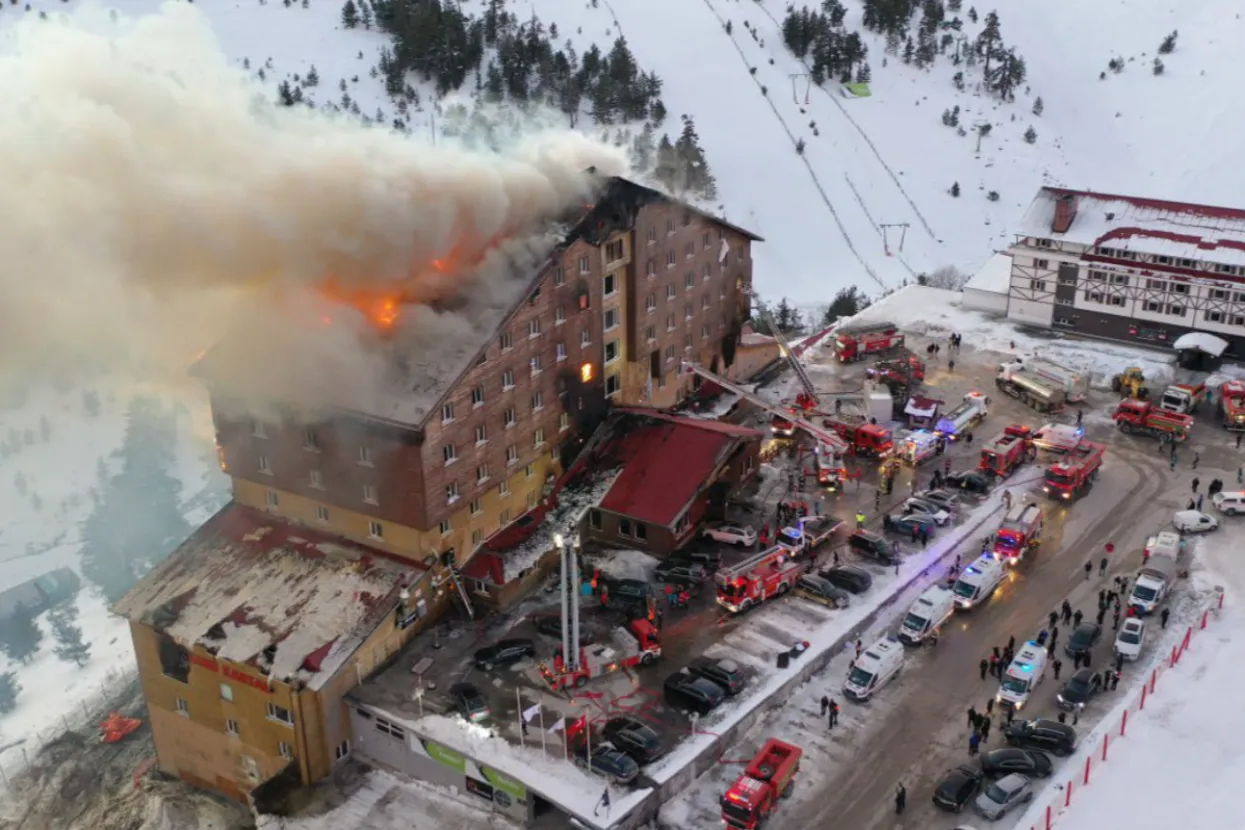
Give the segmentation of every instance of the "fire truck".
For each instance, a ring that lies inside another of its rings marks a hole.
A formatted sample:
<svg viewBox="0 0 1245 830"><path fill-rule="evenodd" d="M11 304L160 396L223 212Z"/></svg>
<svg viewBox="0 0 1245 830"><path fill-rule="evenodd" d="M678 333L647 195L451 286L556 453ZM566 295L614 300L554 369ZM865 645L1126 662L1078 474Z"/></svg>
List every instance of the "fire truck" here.
<svg viewBox="0 0 1245 830"><path fill-rule="evenodd" d="M936 457L938 453L938 444L941 439L933 433L925 430L921 430L910 433L905 439L901 451L902 459L911 465L917 466Z"/></svg>
<svg viewBox="0 0 1245 830"><path fill-rule="evenodd" d="M808 567L807 561L797 561L797 553L782 543L744 560L736 565L722 568L715 575L718 604L731 613L738 613L775 596L781 596L793 588Z"/></svg>
<svg viewBox="0 0 1245 830"><path fill-rule="evenodd" d="M1237 380L1229 380L1222 384L1219 391L1219 410L1223 424L1229 431L1245 431L1245 381Z"/></svg>
<svg viewBox="0 0 1245 830"><path fill-rule="evenodd" d="M899 332L895 324L887 322L851 324L836 329L834 348L836 356L841 363L857 361L869 356L880 354L904 345L904 335Z"/></svg>
<svg viewBox="0 0 1245 830"><path fill-rule="evenodd" d="M964 395L962 402L952 410L938 419L936 425L936 431L949 440L954 441L961 435L970 430L982 421L988 415L988 397L977 391L971 391Z"/></svg>
<svg viewBox="0 0 1245 830"><path fill-rule="evenodd" d="M1205 399L1208 390L1204 384L1173 384L1166 388L1158 400L1159 407L1165 411L1181 414L1193 414Z"/></svg>
<svg viewBox="0 0 1245 830"><path fill-rule="evenodd" d="M1088 491L1097 476L1105 454L1105 446L1083 441L1077 448L1052 465L1045 471L1043 490L1049 496L1069 501Z"/></svg>
<svg viewBox="0 0 1245 830"><path fill-rule="evenodd" d="M894 448L891 431L884 427L871 423L863 416L841 414L823 418L822 425L834 431L850 446L852 452L858 455L882 458L889 456Z"/></svg>
<svg viewBox="0 0 1245 830"><path fill-rule="evenodd" d="M1040 536L1043 524L1043 510L1038 504L1021 504L1014 505L1008 512L996 534L992 550L993 557L1005 563L1014 564L1022 560L1027 550L1037 547L1040 543Z"/></svg>
<svg viewBox="0 0 1245 830"><path fill-rule="evenodd" d="M879 361L865 371L867 376L885 383L896 382L907 384L910 379L912 387L924 382L926 371L925 363L917 355L909 353L906 360L899 358Z"/></svg>
<svg viewBox="0 0 1245 830"><path fill-rule="evenodd" d="M794 420L786 415L776 412L772 414L770 428L773 435L777 437L790 438L794 436L796 430L796 426ZM795 415L792 411L789 415Z"/></svg>
<svg viewBox="0 0 1245 830"><path fill-rule="evenodd" d="M1121 431L1130 434L1137 434L1155 437L1161 442L1182 442L1187 439L1194 421L1190 415L1167 412L1155 406L1152 402L1133 399L1125 399L1119 404L1113 417Z"/></svg>
<svg viewBox="0 0 1245 830"><path fill-rule="evenodd" d="M1028 428L1020 425L1012 425L982 448L979 469L983 472L1004 478L1022 464L1033 459L1036 453L1030 440Z"/></svg>
<svg viewBox="0 0 1245 830"><path fill-rule="evenodd" d="M722 820L726 827L753 830L762 826L776 809L780 800L790 795L802 756L801 748L771 737L747 766L744 772L721 798Z"/></svg>
<svg viewBox="0 0 1245 830"><path fill-rule="evenodd" d="M656 627L645 618L632 620L624 627L616 627L612 635L613 642L609 644L592 644L581 647L578 668L572 668L567 665L560 650L555 653L551 668L542 663L538 667L539 673L555 692L571 686L582 687L590 680L600 676L639 665L648 665L661 655L662 651Z"/></svg>

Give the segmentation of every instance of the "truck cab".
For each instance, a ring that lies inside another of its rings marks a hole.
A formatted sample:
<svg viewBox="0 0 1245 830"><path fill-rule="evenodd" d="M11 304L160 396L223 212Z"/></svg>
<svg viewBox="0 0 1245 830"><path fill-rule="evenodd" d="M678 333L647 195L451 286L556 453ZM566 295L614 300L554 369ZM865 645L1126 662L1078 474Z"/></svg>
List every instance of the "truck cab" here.
<svg viewBox="0 0 1245 830"><path fill-rule="evenodd" d="M1021 561L1028 550L1039 545L1043 520L1043 511L1039 505L1022 503L1012 506L996 534L992 551L995 558L1008 563L1015 563Z"/></svg>
<svg viewBox="0 0 1245 830"><path fill-rule="evenodd" d="M1206 389L1204 384L1174 384L1166 388L1159 399L1159 408L1165 411L1181 414L1193 414L1205 397Z"/></svg>
<svg viewBox="0 0 1245 830"><path fill-rule="evenodd" d="M761 827L776 809L780 800L791 794L802 756L801 748L771 737L720 800L722 822L729 828L752 830Z"/></svg>

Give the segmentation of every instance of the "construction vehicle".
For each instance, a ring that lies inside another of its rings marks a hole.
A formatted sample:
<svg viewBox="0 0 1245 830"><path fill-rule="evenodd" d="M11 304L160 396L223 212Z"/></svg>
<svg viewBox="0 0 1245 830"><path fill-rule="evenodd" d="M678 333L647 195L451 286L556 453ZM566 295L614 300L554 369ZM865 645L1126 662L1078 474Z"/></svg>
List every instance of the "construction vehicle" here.
<svg viewBox="0 0 1245 830"><path fill-rule="evenodd" d="M1221 385L1219 395L1219 410L1222 422L1228 431L1245 431L1245 381L1237 380L1228 380Z"/></svg>
<svg viewBox="0 0 1245 830"><path fill-rule="evenodd" d="M965 394L961 403L949 412L940 417L935 424L935 431L944 438L953 441L980 424L988 414L989 404L988 398L977 390Z"/></svg>
<svg viewBox="0 0 1245 830"><path fill-rule="evenodd" d="M721 798L722 820L726 827L754 830L764 825L780 801L791 794L802 756L801 748L771 737L747 766L742 774Z"/></svg>
<svg viewBox="0 0 1245 830"><path fill-rule="evenodd" d="M662 650L659 640L657 628L646 618L630 620L625 626L614 629L612 636L613 642L609 644L591 644L580 647L578 667L572 668L565 661L560 649L554 655L551 668L543 663L538 665L538 671L555 692L570 687L581 688L590 680L613 672L632 668L638 665L648 665L661 656Z"/></svg>
<svg viewBox="0 0 1245 830"><path fill-rule="evenodd" d="M1012 506L996 533L991 553L997 559L1008 564L1015 564L1023 560L1025 553L1039 545L1044 516L1043 509L1038 505L1021 503Z"/></svg>
<svg viewBox="0 0 1245 830"><path fill-rule="evenodd" d="M1193 414L1205 399L1207 391L1205 384L1174 384L1167 387L1159 398L1158 404L1162 410L1179 414Z"/></svg>
<svg viewBox="0 0 1245 830"><path fill-rule="evenodd" d="M126 717L117 712L112 712L100 724L100 742L105 743L115 743L119 742L129 735L138 730L142 725L142 721L137 718Z"/></svg>
<svg viewBox="0 0 1245 830"><path fill-rule="evenodd" d="M822 425L834 431L849 445L852 452L857 455L882 458L889 456L895 450L891 430L870 422L865 416L841 414L822 418Z"/></svg>
<svg viewBox="0 0 1245 830"><path fill-rule="evenodd" d="M717 385L725 391L736 395L772 415L774 423L780 420L790 424L793 436L795 430L800 430L811 436L817 444L818 463L828 470L839 470L840 481L847 474L843 459L850 447L836 432L816 425L787 407L769 402L749 390L691 362L685 361L681 364L683 371L695 374Z"/></svg>
<svg viewBox="0 0 1245 830"><path fill-rule="evenodd" d="M1051 465L1045 472L1043 490L1049 496L1067 501L1077 498L1089 490L1097 476L1105 455L1105 446L1090 442L1082 442L1064 457Z"/></svg>
<svg viewBox="0 0 1245 830"><path fill-rule="evenodd" d="M904 345L904 335L899 333L897 325L887 322L860 323L841 326L836 330L834 348L837 359L842 363L853 362L871 356L881 354Z"/></svg>
<svg viewBox="0 0 1245 830"><path fill-rule="evenodd" d="M1013 364L1002 364L996 376L996 386L1006 394L1042 412L1050 412L1062 409L1066 401L1066 395L1062 384L1025 371L1021 368L1015 368Z"/></svg>
<svg viewBox="0 0 1245 830"><path fill-rule="evenodd" d="M1112 378L1112 390L1123 397L1139 400L1146 400L1149 396L1149 391L1146 385L1144 374L1140 367L1129 367Z"/></svg>
<svg viewBox="0 0 1245 830"><path fill-rule="evenodd" d="M1147 400L1125 399L1118 406L1113 417L1122 433L1152 436L1164 443L1185 441L1193 424L1193 418L1187 415L1163 411Z"/></svg>
<svg viewBox="0 0 1245 830"><path fill-rule="evenodd" d="M1090 374L1061 365L1046 359L1038 358L1026 360L1018 358L999 367L1000 372L1017 371L1042 378L1055 384L1063 389L1066 400L1070 402L1082 402L1088 397L1090 385Z"/></svg>
<svg viewBox="0 0 1245 830"><path fill-rule="evenodd" d="M931 432L923 430L919 430L909 434L904 440L900 453L903 460L912 465L917 466L937 457L940 437Z"/></svg>
<svg viewBox="0 0 1245 830"><path fill-rule="evenodd" d="M1000 477L1005 477L1022 464L1033 459L1036 454L1028 435L1027 427L1013 425L985 445L981 452L979 467L980 471Z"/></svg>
<svg viewBox="0 0 1245 830"><path fill-rule="evenodd" d="M798 561L796 553L785 545L779 544L747 558L738 564L720 569L715 575L718 604L731 613L739 613L770 598L783 595L793 588L808 567L808 561Z"/></svg>

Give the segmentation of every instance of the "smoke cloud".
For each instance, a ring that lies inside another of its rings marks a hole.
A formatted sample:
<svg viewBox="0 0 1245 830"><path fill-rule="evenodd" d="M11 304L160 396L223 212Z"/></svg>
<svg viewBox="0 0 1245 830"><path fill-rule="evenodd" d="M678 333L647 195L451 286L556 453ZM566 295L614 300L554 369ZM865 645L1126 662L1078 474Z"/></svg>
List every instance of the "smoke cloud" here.
<svg viewBox="0 0 1245 830"><path fill-rule="evenodd" d="M395 342L404 347L406 363L445 358L457 339L513 300L533 265L549 251L542 228L570 207L592 199L588 166L607 174L624 174L627 160L619 151L572 131L536 132L495 153L421 140L310 110L277 107L273 94L225 58L206 18L191 4L168 4L156 15L132 18L89 7L53 20L26 19L4 31L0 44L0 152L6 174L0 195L0 378L77 366L119 366L182 373L195 356L232 329L246 346L219 358L245 381L255 350L304 356L288 363L291 389L324 375L325 360L359 383L350 395L369 395L388 384ZM325 300L321 290L330 280L339 297L361 292L394 294L404 307L393 339L381 341L364 315Z"/></svg>

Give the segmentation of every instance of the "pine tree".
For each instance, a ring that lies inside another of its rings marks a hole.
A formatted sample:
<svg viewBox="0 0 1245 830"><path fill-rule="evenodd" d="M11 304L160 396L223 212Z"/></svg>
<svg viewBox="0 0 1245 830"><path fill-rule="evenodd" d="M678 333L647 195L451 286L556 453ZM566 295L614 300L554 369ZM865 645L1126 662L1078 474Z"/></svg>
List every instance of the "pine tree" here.
<svg viewBox="0 0 1245 830"><path fill-rule="evenodd" d="M305 85L308 87L314 87L318 86L320 79L316 67L312 65L305 80Z"/></svg>
<svg viewBox="0 0 1245 830"><path fill-rule="evenodd" d="M984 59L983 73L989 77L992 59L997 58L1002 46L1001 29L999 20L996 12L992 11L987 14L983 28L976 41L976 50Z"/></svg>
<svg viewBox="0 0 1245 830"><path fill-rule="evenodd" d="M953 182L949 192L953 197L958 198L960 194L960 187L957 180L957 182Z"/></svg>
<svg viewBox="0 0 1245 830"><path fill-rule="evenodd" d="M1027 143L1032 144L1036 142L1037 134L1034 128L1030 125L1024 134L1024 139Z"/></svg>
<svg viewBox="0 0 1245 830"><path fill-rule="evenodd" d="M1035 99L1032 109L1033 115L1040 117L1044 110L1044 104L1042 99L1040 96Z"/></svg>
<svg viewBox="0 0 1245 830"><path fill-rule="evenodd" d="M871 73L869 63L861 63L858 67L856 73L855 82L859 84L866 84L870 82L871 78Z"/></svg>
<svg viewBox="0 0 1245 830"><path fill-rule="evenodd" d="M1157 57L1155 57L1153 63L1153 74L1157 76L1163 74L1165 67L1162 61Z"/></svg>
<svg viewBox="0 0 1245 830"><path fill-rule="evenodd" d="M12 661L24 663L29 662L39 650L43 635L35 620L33 611L20 604L11 617L0 623L0 648Z"/></svg>
<svg viewBox="0 0 1245 830"><path fill-rule="evenodd" d="M15 672L9 671L0 674L0 715L8 714L16 708L18 695L22 691Z"/></svg>
<svg viewBox="0 0 1245 830"><path fill-rule="evenodd" d="M799 332L803 326L799 309L791 305L786 297L782 297L778 305L774 310L774 324L785 334Z"/></svg>
<svg viewBox="0 0 1245 830"><path fill-rule="evenodd" d="M1160 54L1169 54L1174 50L1178 34L1178 30L1174 30L1164 38L1158 50Z"/></svg>
<svg viewBox="0 0 1245 830"><path fill-rule="evenodd" d="M370 29L373 23L372 12L367 0L360 0L359 7L359 21L365 29Z"/></svg>
<svg viewBox="0 0 1245 830"><path fill-rule="evenodd" d="M55 653L58 658L67 662L72 662L81 668L89 660L91 648L89 643L84 642L81 629L76 625L61 618L52 618L53 635L56 642Z"/></svg>
<svg viewBox="0 0 1245 830"><path fill-rule="evenodd" d="M354 0L346 0L342 10L342 24L345 29L353 29L357 27L359 23L359 12Z"/></svg>
<svg viewBox="0 0 1245 830"><path fill-rule="evenodd" d="M667 134L663 134L657 146L656 163L654 170L654 176L667 192L674 192L679 168L677 154L674 146Z"/></svg>
<svg viewBox="0 0 1245 830"><path fill-rule="evenodd" d="M869 305L868 299L854 285L840 290L823 312L821 326L831 326L841 318L853 316L861 311Z"/></svg>
<svg viewBox="0 0 1245 830"><path fill-rule="evenodd" d="M288 81L284 80L278 86L279 102L281 106L292 107L295 103L295 98L291 87Z"/></svg>
<svg viewBox="0 0 1245 830"><path fill-rule="evenodd" d="M910 64L914 58L915 46L913 41L910 36L906 41L903 50L902 59L905 64Z"/></svg>

